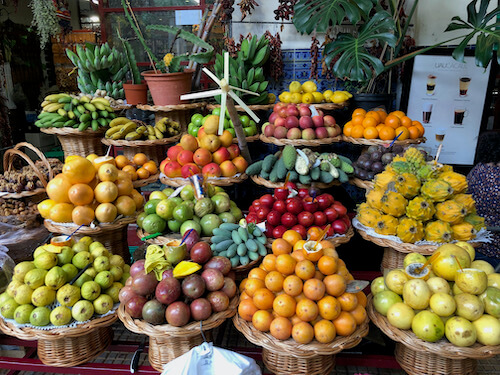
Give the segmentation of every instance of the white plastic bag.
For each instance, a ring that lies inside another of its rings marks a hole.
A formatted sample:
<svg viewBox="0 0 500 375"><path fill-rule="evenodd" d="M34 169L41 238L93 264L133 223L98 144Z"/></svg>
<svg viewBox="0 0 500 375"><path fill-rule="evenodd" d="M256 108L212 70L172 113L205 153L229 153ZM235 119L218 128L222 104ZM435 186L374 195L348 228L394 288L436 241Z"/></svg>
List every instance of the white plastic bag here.
<svg viewBox="0 0 500 375"><path fill-rule="evenodd" d="M260 368L253 359L226 349L214 347L212 343L205 342L200 345L195 347L188 352L165 365L162 375L218 375L222 374L227 375L261 375Z"/></svg>

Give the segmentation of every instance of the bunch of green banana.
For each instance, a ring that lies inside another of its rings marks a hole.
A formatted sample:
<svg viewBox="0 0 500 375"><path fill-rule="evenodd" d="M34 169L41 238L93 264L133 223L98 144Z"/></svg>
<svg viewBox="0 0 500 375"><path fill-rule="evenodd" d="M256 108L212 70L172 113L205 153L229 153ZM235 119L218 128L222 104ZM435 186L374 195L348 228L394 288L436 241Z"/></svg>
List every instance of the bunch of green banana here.
<svg viewBox="0 0 500 375"><path fill-rule="evenodd" d="M115 140L122 140L122 139L130 141L137 140L154 140L166 138L174 136L180 133L180 124L174 121L168 120L167 118L163 118L153 126L151 125L141 125L124 117L117 117L109 123L110 128L105 132L105 138Z"/></svg>
<svg viewBox="0 0 500 375"><path fill-rule="evenodd" d="M42 112L38 115L38 119L34 124L40 128L59 127L57 128L67 127L78 128L78 130L83 131L90 127L95 131L102 127L108 126L109 122L116 117L112 108L108 100L104 98L91 98L87 96L82 96L77 98L64 93L48 95L41 104L42 108Z"/></svg>
<svg viewBox="0 0 500 375"><path fill-rule="evenodd" d="M128 70L127 62L125 55L114 48L112 48L106 43L100 46L86 43L85 48L79 44L76 47L76 53L69 49L66 49L67 56L78 69L78 79L77 77L78 86L82 93L93 95L97 90L106 90L109 96L119 99L124 97L123 85L122 83Z"/></svg>
<svg viewBox="0 0 500 375"><path fill-rule="evenodd" d="M230 85L255 92L260 96L255 96L243 93L235 90L234 92L243 99L246 104L264 104L268 102L268 95L267 88L269 83L265 78L263 70L263 66L269 58L270 54L269 40L263 35L259 40L255 35L250 39L245 39L242 41L241 48L236 59L230 58L229 69L229 81ZM223 55L217 54L214 67L216 75L221 79L223 76ZM220 102L220 96L215 99Z"/></svg>

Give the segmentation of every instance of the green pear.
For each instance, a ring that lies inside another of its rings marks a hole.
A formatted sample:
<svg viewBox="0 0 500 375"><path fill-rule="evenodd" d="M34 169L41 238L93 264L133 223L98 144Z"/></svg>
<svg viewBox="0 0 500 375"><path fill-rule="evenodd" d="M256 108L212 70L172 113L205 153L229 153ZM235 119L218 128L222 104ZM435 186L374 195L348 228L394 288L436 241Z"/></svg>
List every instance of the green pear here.
<svg viewBox="0 0 500 375"><path fill-rule="evenodd" d="M94 313L94 307L92 303L86 300L79 300L73 307L71 311L72 315L72 316L76 321L80 321L81 322L90 320Z"/></svg>

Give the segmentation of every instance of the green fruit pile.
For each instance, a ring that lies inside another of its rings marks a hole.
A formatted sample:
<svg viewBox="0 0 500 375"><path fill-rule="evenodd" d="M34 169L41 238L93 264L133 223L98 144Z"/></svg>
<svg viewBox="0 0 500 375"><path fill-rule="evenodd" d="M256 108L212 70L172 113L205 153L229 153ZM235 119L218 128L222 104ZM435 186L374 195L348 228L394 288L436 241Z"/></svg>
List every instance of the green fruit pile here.
<svg viewBox="0 0 500 375"><path fill-rule="evenodd" d="M189 134L197 138L198 132L203 125L204 125L205 121L210 115L204 116L198 113L196 113L191 117L191 121L188 125L188 134ZM246 137L254 136L258 134L258 130L257 125L249 116L245 115L240 115L239 119L243 127L244 132ZM233 123L229 116L228 112L226 111L224 122L224 130L228 130L232 135L234 139L236 136ZM213 108L211 115L220 116L221 108Z"/></svg>
<svg viewBox="0 0 500 375"><path fill-rule="evenodd" d="M82 322L90 320L93 316L105 314L111 310L115 304L119 302L119 293L129 276L130 266L126 265L121 256L110 254L100 242L93 242L90 237L84 237L79 241L71 246L57 246L49 244L38 247L33 254L33 261L24 261L15 266L12 280L9 284L6 291L0 295L0 314L7 319L13 319L19 324L30 324L34 326L65 326L74 320ZM91 263L93 264L71 285L70 281L84 268Z"/></svg>
<svg viewBox="0 0 500 375"><path fill-rule="evenodd" d="M222 188L208 184L205 198L196 199L192 185L187 185L181 190L179 195L174 197L171 196L174 190L170 188L159 191L152 192L148 201L144 207L144 212L139 215L137 219L137 225L146 232L152 234L168 232L184 234L188 230L193 229L197 231L200 236L213 236L213 229L217 228L223 223L237 223L243 216L241 211Z"/></svg>
<svg viewBox="0 0 500 375"><path fill-rule="evenodd" d="M246 265L252 261L258 260L259 257L267 255L267 250L265 246L267 239L261 230L253 223L247 224L244 219L241 224L225 223L221 224L218 228L213 229L213 237L210 239L212 243L211 248L214 256L222 256L230 259L232 267L236 267L240 265Z"/></svg>

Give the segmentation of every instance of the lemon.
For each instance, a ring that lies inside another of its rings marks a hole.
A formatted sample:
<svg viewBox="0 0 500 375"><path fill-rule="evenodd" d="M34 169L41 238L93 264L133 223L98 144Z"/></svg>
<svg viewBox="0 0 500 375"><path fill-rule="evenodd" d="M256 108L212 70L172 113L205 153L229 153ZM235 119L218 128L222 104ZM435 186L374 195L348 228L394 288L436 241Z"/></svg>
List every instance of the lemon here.
<svg viewBox="0 0 500 375"><path fill-rule="evenodd" d="M276 95L273 93L268 93L268 103L270 104L274 104L276 101Z"/></svg>
<svg viewBox="0 0 500 375"><path fill-rule="evenodd" d="M349 99L346 94L338 91L336 91L331 98L331 100L332 102L337 104L340 103L347 101Z"/></svg>
<svg viewBox="0 0 500 375"><path fill-rule="evenodd" d="M292 103L297 104L302 103L302 94L298 93L293 93L292 95L291 93L290 103Z"/></svg>
<svg viewBox="0 0 500 375"><path fill-rule="evenodd" d="M334 94L335 93L331 90L327 90L323 92L323 96L326 102L331 102L331 98Z"/></svg>
<svg viewBox="0 0 500 375"><path fill-rule="evenodd" d="M314 102L316 103L320 103L324 101L324 97L322 93L320 92L312 92L312 94L314 98Z"/></svg>
<svg viewBox="0 0 500 375"><path fill-rule="evenodd" d="M302 95L302 103L310 104L315 102L314 95L311 93L306 93Z"/></svg>
<svg viewBox="0 0 500 375"><path fill-rule="evenodd" d="M54 200L48 199L43 200L45 201L40 202L37 206L38 210L43 218L49 218L50 214L50 211L52 208L56 203Z"/></svg>
<svg viewBox="0 0 500 375"><path fill-rule="evenodd" d="M291 95L291 93L285 91L280 94L279 97L280 102L286 103L290 103Z"/></svg>
<svg viewBox="0 0 500 375"><path fill-rule="evenodd" d="M312 93L317 91L317 85L312 81L307 81L302 84L302 88L305 93Z"/></svg>
<svg viewBox="0 0 500 375"><path fill-rule="evenodd" d="M292 93L301 93L302 89L302 85L297 81L292 81L289 86L289 91Z"/></svg>

